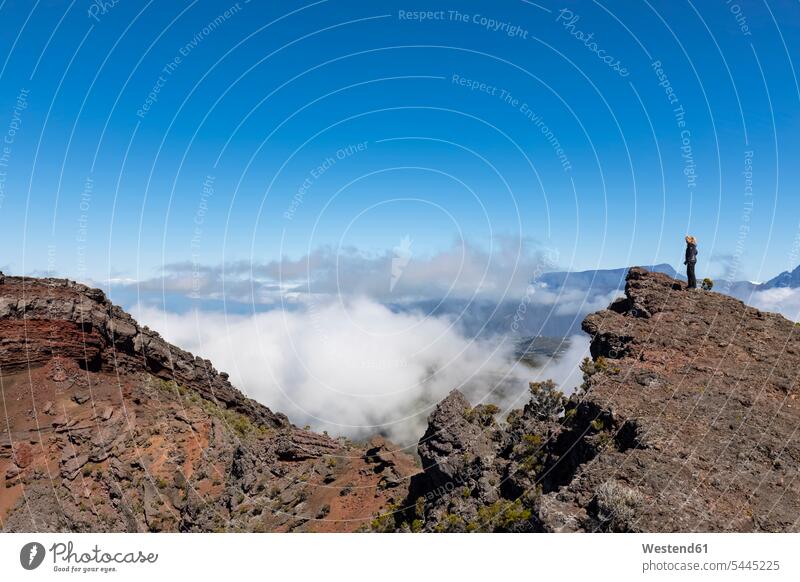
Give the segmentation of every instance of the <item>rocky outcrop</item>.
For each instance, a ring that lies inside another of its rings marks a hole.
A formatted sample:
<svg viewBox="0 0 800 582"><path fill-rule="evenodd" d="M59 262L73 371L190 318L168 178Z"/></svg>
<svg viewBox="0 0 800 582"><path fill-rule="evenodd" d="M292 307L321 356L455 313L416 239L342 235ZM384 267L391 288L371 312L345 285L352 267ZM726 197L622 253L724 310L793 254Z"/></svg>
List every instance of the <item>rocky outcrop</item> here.
<svg viewBox="0 0 800 582"><path fill-rule="evenodd" d="M679 280L633 267L627 275L625 297L585 319L582 327L591 337L591 358L583 363L584 384L569 398L563 397L548 383L531 384L531 401L521 410L512 411L505 422L492 406L471 407L461 393L453 392L432 414L418 451L426 472L414 477L407 501L392 516L394 529L405 531L797 531L800 527L800 482L796 479L800 458L797 371L800 367L800 336L797 326L779 315L761 312L725 295L684 288Z"/></svg>
<svg viewBox="0 0 800 582"><path fill-rule="evenodd" d="M140 325L97 290L64 280L0 277L0 377L4 394L0 432L0 531L351 531L368 524L375 514L404 498L409 477L419 471L411 458L386 444L364 446L294 427L285 417L244 396L207 362L164 341L158 334Z"/></svg>
<svg viewBox="0 0 800 582"><path fill-rule="evenodd" d="M272 428L288 425L285 415L275 413L244 395L230 384L227 374L216 372L210 361L199 358L163 340L157 332L141 326L127 313L110 302L103 291L63 279L36 279L5 276L0 296L0 358L5 374L44 364L55 356L75 361L85 370L127 373L143 370L155 376L193 389L205 399L251 417L259 423Z"/></svg>

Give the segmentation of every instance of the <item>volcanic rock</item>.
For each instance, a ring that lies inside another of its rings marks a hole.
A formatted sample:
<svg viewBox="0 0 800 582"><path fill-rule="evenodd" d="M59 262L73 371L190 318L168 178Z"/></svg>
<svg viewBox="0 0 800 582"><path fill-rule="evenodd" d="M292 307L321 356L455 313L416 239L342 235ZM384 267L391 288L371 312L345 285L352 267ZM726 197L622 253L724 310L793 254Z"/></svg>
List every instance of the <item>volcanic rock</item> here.
<svg viewBox="0 0 800 582"><path fill-rule="evenodd" d="M510 412L506 422L479 422L463 395L454 391L435 410L418 448L425 472L415 477L403 510L394 514L394 529L404 531L575 531L720 532L797 531L800 526L800 483L794 478L800 458L796 429L800 424L796 370L800 369L800 331L797 325L776 314L761 312L723 294L685 289L679 280L633 267L628 272L624 298L585 319L583 329L590 335L592 360L583 362L584 384L568 398L561 398L551 385L532 384L532 402L522 410ZM541 408L542 394L548 395L556 413L544 421L532 408Z"/></svg>
<svg viewBox="0 0 800 582"><path fill-rule="evenodd" d="M282 415L245 396L231 384L227 374L216 371L211 363L170 344L109 301L103 292L66 280L5 277L0 288L0 369L5 397L1 413L13 430L0 431L0 531L99 531L351 531L369 524L374 515L404 496L409 476L419 471L412 459L387 445L379 457L392 456L396 464L377 470L364 447L297 428Z"/></svg>

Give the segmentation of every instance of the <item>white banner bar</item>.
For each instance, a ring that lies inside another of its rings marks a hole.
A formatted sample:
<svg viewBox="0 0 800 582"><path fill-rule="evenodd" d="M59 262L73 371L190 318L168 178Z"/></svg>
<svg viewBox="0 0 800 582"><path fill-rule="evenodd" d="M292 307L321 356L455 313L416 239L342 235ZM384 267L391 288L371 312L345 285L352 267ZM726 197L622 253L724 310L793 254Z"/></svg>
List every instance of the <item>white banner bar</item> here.
<svg viewBox="0 0 800 582"><path fill-rule="evenodd" d="M0 534L0 570L3 580L97 579L110 580L182 580L189 576L202 576L197 579L278 580L360 581L425 579L506 580L513 575L528 580L746 580L798 580L797 549L800 545L800 534L507 534L86 534Z"/></svg>

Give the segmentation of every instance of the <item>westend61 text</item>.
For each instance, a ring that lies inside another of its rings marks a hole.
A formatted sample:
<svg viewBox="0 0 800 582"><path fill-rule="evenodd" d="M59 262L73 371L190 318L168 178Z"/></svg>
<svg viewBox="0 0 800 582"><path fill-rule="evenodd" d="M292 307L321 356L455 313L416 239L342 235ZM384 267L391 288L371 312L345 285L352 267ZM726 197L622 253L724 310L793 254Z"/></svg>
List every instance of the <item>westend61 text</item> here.
<svg viewBox="0 0 800 582"><path fill-rule="evenodd" d="M708 553L708 545L696 543L697 544L679 545L672 545L668 544L662 545L646 544L642 544L643 553L667 553L671 554L696 553Z"/></svg>

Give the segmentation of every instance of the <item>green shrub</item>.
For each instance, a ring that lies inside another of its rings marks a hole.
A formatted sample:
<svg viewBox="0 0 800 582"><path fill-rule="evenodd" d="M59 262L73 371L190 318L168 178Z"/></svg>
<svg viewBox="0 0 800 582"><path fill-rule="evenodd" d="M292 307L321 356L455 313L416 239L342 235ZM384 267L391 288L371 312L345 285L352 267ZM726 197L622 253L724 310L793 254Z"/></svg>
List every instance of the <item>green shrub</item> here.
<svg viewBox="0 0 800 582"><path fill-rule="evenodd" d="M521 500L510 501L505 499L501 499L492 504L481 507L478 511L478 528L472 531L484 531L488 532L497 531L509 531L527 523L531 520L532 514L531 510L523 506Z"/></svg>
<svg viewBox="0 0 800 582"><path fill-rule="evenodd" d="M610 431L603 431L597 436L596 441L596 445L599 450L602 450L612 445L614 441L613 437Z"/></svg>
<svg viewBox="0 0 800 582"><path fill-rule="evenodd" d="M443 516L439 523L435 526L435 531L439 533L462 533L468 531L478 531L470 528L471 524L467 524L461 516L452 513L448 513Z"/></svg>
<svg viewBox="0 0 800 582"><path fill-rule="evenodd" d="M369 531L376 533L387 533L395 531L396 525L395 512L400 508L395 504L391 503L386 506L386 512L378 515L370 522Z"/></svg>
<svg viewBox="0 0 800 582"><path fill-rule="evenodd" d="M556 388L556 384L551 380L547 380L542 382L529 382L529 389L531 398L525 410L532 412L537 419L542 420L553 420L559 417L563 411L566 400L563 393Z"/></svg>
<svg viewBox="0 0 800 582"><path fill-rule="evenodd" d="M519 409L514 409L509 412L506 418L506 421L511 428L514 428L522 419L522 411Z"/></svg>
<svg viewBox="0 0 800 582"><path fill-rule="evenodd" d="M583 381L580 387L580 391L584 393L590 389L591 385L591 378L598 373L605 372L608 370L608 363L604 356L599 356L595 361L590 358L584 358L580 366L580 369L583 375Z"/></svg>
<svg viewBox="0 0 800 582"><path fill-rule="evenodd" d="M542 469L544 462L545 452L543 448L543 437L533 434L526 434L522 436L522 441L518 447L518 454L520 458L520 466L524 472L536 474Z"/></svg>
<svg viewBox="0 0 800 582"><path fill-rule="evenodd" d="M500 408L493 404L481 404L465 411L465 417L467 421L474 424L478 424L482 426L491 426L494 422L494 416L500 412Z"/></svg>
<svg viewBox="0 0 800 582"><path fill-rule="evenodd" d="M242 437L255 433L264 435L269 433L269 429L255 424L247 416L225 408L216 403L201 397L195 390L187 389L173 380L169 381L155 378L155 386L165 392L181 394L191 404L199 406L209 415L217 418ZM160 427L156 427L156 434L160 434Z"/></svg>

